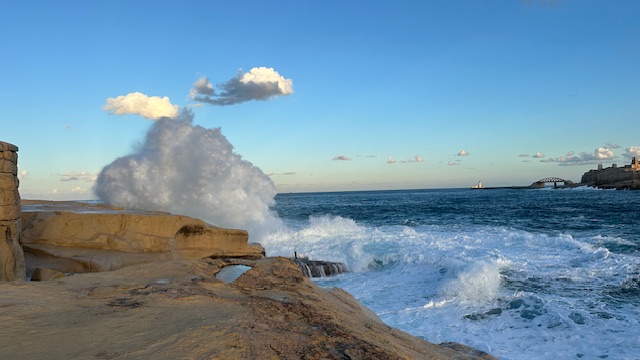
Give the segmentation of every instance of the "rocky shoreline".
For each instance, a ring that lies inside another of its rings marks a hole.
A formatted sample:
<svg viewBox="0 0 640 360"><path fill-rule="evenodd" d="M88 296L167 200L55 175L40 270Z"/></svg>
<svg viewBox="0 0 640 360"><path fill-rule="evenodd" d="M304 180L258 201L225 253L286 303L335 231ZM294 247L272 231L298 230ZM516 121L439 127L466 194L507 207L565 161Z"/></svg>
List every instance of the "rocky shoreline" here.
<svg viewBox="0 0 640 360"><path fill-rule="evenodd" d="M0 233L5 239L0 246L0 359L347 359L494 359L490 355L457 343L433 344L385 325L374 313L360 304L348 293L340 289L321 289L306 276L347 271L343 264L266 256L262 245L248 243L248 233L243 230L219 228L193 218L161 212L136 211L83 202L21 201L18 189L16 146L0 141Z"/></svg>
<svg viewBox="0 0 640 360"><path fill-rule="evenodd" d="M0 282L0 322L0 358L167 359L179 358L212 359L494 359L490 355L457 343L434 344L387 326L374 314L341 289L323 289L314 284L294 261L332 271L337 265L332 263L264 256L264 249L258 244L248 244L246 231L217 228L193 218L164 213L131 211L102 205L71 202L23 201L22 216L26 272L40 281ZM239 264L247 270L228 281L218 277L222 270Z"/></svg>
<svg viewBox="0 0 640 360"><path fill-rule="evenodd" d="M352 296L340 289L322 289L314 284L290 261L284 258L267 258L259 260L235 260L213 259L172 261L131 266L114 271L73 275L52 281L0 284L0 322L0 358L59 359L318 359L493 359L489 355L462 345L449 343L436 345L394 329L382 323L374 313L360 305ZM251 268L231 283L225 283L215 277L223 267L242 263Z"/></svg>

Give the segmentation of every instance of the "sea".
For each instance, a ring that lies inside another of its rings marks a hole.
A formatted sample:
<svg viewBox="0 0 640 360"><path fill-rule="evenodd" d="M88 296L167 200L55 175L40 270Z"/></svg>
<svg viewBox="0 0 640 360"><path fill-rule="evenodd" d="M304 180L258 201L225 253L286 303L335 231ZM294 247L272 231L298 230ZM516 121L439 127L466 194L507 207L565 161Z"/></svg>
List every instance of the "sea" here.
<svg viewBox="0 0 640 360"><path fill-rule="evenodd" d="M341 287L378 315L387 324L433 343L458 342L489 353L501 359L640 359L640 191L602 190L581 187L568 189L454 189L277 194L272 209L285 225L260 241L270 256L306 256L311 259L344 262L352 272L313 280L321 287Z"/></svg>

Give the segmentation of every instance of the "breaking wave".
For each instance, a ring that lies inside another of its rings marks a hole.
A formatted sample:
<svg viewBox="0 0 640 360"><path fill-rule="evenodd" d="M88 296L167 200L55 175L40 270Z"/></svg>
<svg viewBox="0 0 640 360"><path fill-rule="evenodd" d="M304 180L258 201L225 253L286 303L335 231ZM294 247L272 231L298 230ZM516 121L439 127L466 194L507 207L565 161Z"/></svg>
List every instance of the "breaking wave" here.
<svg viewBox="0 0 640 360"><path fill-rule="evenodd" d="M235 153L232 145L221 132L220 128L209 129L193 124L193 114L185 110L178 118L163 118L155 122L146 135L143 143L131 154L117 159L101 170L96 183L95 192L102 201L111 205L133 209L163 211L195 217L219 227L246 229L249 233L251 241L258 241L268 233L273 232L281 226L281 221L270 209L276 194L275 186L269 177L258 168Z"/></svg>

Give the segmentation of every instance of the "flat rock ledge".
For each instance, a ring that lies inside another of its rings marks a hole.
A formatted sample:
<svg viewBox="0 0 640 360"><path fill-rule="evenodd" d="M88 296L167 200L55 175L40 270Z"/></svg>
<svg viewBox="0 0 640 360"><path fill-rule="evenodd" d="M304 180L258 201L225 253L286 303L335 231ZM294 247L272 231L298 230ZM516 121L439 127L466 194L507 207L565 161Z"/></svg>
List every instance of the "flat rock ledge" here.
<svg viewBox="0 0 640 360"><path fill-rule="evenodd" d="M0 359L295 359L495 359L490 355L459 344L451 343L437 345L409 335L386 325L372 312L361 305L348 293L340 289L321 289L305 276L293 262L285 258L266 258L258 260L228 259L175 260L128 266L115 271L77 274L46 282L0 283ZM231 264L250 268L228 284L215 275Z"/></svg>
<svg viewBox="0 0 640 360"><path fill-rule="evenodd" d="M212 257L230 257L252 259L259 259L265 256L264 248L258 244L248 243L248 233L244 230L219 228L190 217L160 212L132 211L93 203L22 200L21 208L22 226L21 242L24 249L27 275L36 280L44 280L59 273L74 273L110 271L137 264L180 259L196 259Z"/></svg>

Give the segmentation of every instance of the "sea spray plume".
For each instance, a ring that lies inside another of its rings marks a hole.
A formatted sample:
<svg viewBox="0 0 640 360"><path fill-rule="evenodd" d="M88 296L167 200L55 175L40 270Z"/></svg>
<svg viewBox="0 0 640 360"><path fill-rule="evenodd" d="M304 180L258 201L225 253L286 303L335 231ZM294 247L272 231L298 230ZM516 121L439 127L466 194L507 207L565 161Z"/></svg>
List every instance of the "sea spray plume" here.
<svg viewBox="0 0 640 360"><path fill-rule="evenodd" d="M272 68L262 67L252 68L247 74L239 70L237 76L223 83L216 85L223 91L219 94L216 94L213 86L207 77L202 77L196 81L190 95L195 101L207 103L213 105L231 105L253 100L266 100L276 96L289 95L293 93L293 85L291 79L286 79Z"/></svg>
<svg viewBox="0 0 640 360"><path fill-rule="evenodd" d="M166 211L196 217L217 226L244 229L248 230L252 241L258 241L267 233L280 226L280 221L269 209L277 192L270 178L258 168L235 153L233 147L221 133L220 128L209 129L192 124L193 114L184 109L178 118L162 118L155 122L146 135L144 141L134 153L116 160L101 170L96 183L95 192L102 201L111 205L134 209Z"/></svg>

